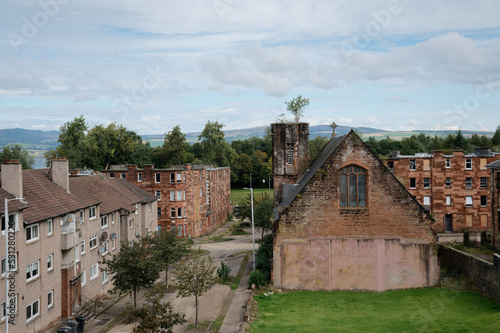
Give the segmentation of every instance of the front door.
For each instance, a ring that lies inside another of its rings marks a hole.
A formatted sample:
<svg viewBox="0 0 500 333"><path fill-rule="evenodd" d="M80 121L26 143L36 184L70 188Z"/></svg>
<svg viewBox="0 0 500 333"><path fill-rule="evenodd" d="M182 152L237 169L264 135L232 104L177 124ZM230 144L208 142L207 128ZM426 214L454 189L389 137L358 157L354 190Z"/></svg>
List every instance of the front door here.
<svg viewBox="0 0 500 333"><path fill-rule="evenodd" d="M453 223L452 214L445 214L444 223L444 231L447 232L452 232L453 230Z"/></svg>

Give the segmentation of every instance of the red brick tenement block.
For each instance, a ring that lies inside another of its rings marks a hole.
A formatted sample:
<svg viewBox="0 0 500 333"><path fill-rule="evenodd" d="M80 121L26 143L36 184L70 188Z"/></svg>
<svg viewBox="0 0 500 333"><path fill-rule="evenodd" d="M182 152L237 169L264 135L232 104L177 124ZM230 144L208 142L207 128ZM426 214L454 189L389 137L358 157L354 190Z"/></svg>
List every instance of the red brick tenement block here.
<svg viewBox="0 0 500 333"><path fill-rule="evenodd" d="M201 165L188 164L177 166L173 166L167 169L155 169L153 165L147 165L140 169L136 165L114 166L109 170L100 171L111 177L121 178L157 196L158 200L158 222L161 227L175 230L180 237L199 237L212 231L225 222L232 210L230 195L231 188L230 181L230 167L215 168L210 165Z"/></svg>
<svg viewBox="0 0 500 333"><path fill-rule="evenodd" d="M455 231L461 232L465 230L476 231L491 231L492 225L490 178L490 173L486 165L500 159L500 153L494 153L489 149L475 149L475 153L466 155L461 151L455 151L450 155L444 155L442 151L436 151L431 154L417 154L413 156L405 156L396 151L392 153L390 158L386 161L388 167L405 186L421 205L428 207L436 218L432 228L438 232Z"/></svg>

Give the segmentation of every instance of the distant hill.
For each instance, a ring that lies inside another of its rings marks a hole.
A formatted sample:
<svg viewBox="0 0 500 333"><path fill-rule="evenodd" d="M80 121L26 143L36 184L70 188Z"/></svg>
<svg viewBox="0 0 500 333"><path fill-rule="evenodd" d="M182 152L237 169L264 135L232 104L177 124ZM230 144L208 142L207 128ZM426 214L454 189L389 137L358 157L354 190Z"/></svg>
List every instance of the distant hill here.
<svg viewBox="0 0 500 333"><path fill-rule="evenodd" d="M21 144L25 147L34 148L41 148L56 147L58 143L57 143L59 132L57 131L28 130L19 128L13 129L0 129L0 146L4 146L8 144L15 143Z"/></svg>
<svg viewBox="0 0 500 333"><path fill-rule="evenodd" d="M48 150L57 146L59 133L58 131L51 131L29 130L18 128L13 129L0 129L0 147L12 143L18 143L22 144L24 148L31 149ZM389 131L367 127L352 127L339 125L336 129L336 133L339 135L347 134L352 128L362 134L362 138L374 137L377 139L381 139L387 136L397 140L421 133L432 136L436 135L440 136L444 136L457 131L435 131L425 130L403 131ZM231 142L235 140L244 140L251 137L265 137L267 125L253 128L230 130L226 130L225 135L226 141ZM312 139L317 136L324 136L330 138L333 129L328 125L316 125L310 127L310 138ZM164 134L157 135L141 135L142 139L150 142L153 147L161 145L164 140ZM463 135L469 136L475 133L491 137L495 133L491 132L462 130ZM194 132L190 133L186 133L186 138L189 143L194 143L198 141L198 136L201 132Z"/></svg>

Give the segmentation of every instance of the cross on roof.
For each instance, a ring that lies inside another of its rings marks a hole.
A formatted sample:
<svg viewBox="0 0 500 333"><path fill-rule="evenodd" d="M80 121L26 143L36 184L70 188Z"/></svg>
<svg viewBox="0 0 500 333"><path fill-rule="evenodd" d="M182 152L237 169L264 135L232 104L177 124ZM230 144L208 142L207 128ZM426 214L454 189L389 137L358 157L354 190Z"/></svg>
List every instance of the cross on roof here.
<svg viewBox="0 0 500 333"><path fill-rule="evenodd" d="M329 126L333 129L332 137L335 137L336 135L335 129L339 126L334 122L331 122L333 123Z"/></svg>

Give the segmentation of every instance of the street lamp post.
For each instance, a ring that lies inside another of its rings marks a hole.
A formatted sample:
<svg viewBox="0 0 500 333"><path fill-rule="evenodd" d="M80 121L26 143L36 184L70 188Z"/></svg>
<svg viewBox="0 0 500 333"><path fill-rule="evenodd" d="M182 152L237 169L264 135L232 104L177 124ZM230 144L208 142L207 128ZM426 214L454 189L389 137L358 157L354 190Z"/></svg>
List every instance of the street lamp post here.
<svg viewBox="0 0 500 333"><path fill-rule="evenodd" d="M254 219L254 212L253 201L254 203L253 196L253 188L252 187L248 188L242 188L246 190L250 189L251 193L251 212L252 230L252 235L253 253L253 270L255 273L255 244Z"/></svg>
<svg viewBox="0 0 500 333"><path fill-rule="evenodd" d="M8 333L8 326L9 320L8 316L9 300L9 274L11 270L9 265L8 238L9 229L10 229L9 221L8 204L10 201L19 200L24 204L24 198L17 198L7 199L7 197L4 201L4 217L5 229L4 227L5 233L5 274L6 272L5 281L5 290L6 294L5 297L6 301L5 302L5 332ZM15 230L15 224L14 226L14 232Z"/></svg>

